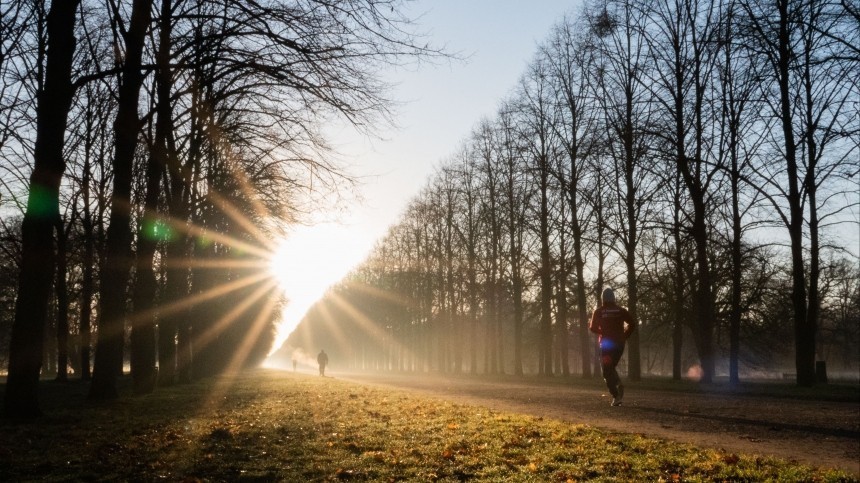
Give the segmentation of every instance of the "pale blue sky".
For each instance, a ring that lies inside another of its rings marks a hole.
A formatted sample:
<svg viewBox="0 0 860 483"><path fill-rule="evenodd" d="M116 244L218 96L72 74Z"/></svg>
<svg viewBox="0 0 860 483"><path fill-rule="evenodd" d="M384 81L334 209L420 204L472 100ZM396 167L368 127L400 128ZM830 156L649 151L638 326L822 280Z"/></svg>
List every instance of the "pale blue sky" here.
<svg viewBox="0 0 860 483"><path fill-rule="evenodd" d="M400 127L384 134L387 140L351 145L360 172L380 175L376 182L369 180L364 190L369 202L365 209L382 223L383 229L393 222L408 200L418 191L440 160L452 153L482 116L492 116L501 101L514 87L519 77L534 54L538 43L548 36L553 24L580 2L568 0L517 1L511 0L422 0L414 3L415 11L424 12L419 24L431 34L431 41L467 56L467 61L435 66L425 65L415 72L392 72L389 78L398 84L394 97L406 103L398 109L397 121Z"/></svg>

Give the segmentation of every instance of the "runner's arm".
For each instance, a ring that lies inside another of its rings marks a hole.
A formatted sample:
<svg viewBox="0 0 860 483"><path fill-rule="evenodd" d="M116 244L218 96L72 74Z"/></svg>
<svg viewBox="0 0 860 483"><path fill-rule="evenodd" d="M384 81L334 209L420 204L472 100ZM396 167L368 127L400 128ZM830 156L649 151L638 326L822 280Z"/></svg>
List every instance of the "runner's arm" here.
<svg viewBox="0 0 860 483"><path fill-rule="evenodd" d="M590 331L596 334L603 334L599 323L598 322L598 310L596 309L593 313L589 327Z"/></svg>
<svg viewBox="0 0 860 483"><path fill-rule="evenodd" d="M636 321L629 312L625 310L625 320L626 326L624 332L625 341L627 340L637 328L637 325Z"/></svg>

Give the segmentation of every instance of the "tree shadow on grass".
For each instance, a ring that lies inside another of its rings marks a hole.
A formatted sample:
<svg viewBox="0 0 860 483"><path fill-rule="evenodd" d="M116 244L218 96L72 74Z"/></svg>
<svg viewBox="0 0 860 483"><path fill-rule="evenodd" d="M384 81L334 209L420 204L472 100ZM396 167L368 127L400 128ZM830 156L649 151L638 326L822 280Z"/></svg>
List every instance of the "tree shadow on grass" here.
<svg viewBox="0 0 860 483"><path fill-rule="evenodd" d="M687 412L663 408L658 408L643 406L626 406L630 409L643 412L672 416L679 418L694 418L726 424L730 424L763 428L773 431L793 431L818 435L852 439L856 440L860 439L860 431L841 428L831 428L811 425L807 425L752 419L693 412Z"/></svg>

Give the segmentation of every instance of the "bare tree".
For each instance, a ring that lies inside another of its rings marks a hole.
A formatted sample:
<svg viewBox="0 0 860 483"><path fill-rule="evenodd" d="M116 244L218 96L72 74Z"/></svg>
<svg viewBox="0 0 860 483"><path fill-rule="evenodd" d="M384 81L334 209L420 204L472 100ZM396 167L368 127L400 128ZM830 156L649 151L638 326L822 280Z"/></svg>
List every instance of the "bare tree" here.
<svg viewBox="0 0 860 483"><path fill-rule="evenodd" d="M69 242L70 234L74 228L78 217L76 204L74 200L66 205L71 207L71 217L65 217L58 217L55 225L57 258L55 289L57 305L56 327L57 361L57 369L56 380L63 382L68 380L70 337L69 316L69 308L70 304L68 282L68 268ZM67 218L68 222L63 222Z"/></svg>
<svg viewBox="0 0 860 483"><path fill-rule="evenodd" d="M142 59L145 37L150 25L152 10L152 0L134 0L127 26L121 17L119 4L112 1L110 6L114 14L115 28L121 32L125 53L121 66L122 76L119 91L117 116L114 125L114 154L113 165L114 173L111 210L107 232L105 261L101 268L100 320L92 382L89 397L95 400L117 398L116 377L122 373L125 319L126 315L126 294L131 266L131 246L132 238L130 224L132 169L140 128L138 109L141 87L143 82Z"/></svg>
<svg viewBox="0 0 860 483"><path fill-rule="evenodd" d="M768 186L768 196L779 218L787 229L791 247L792 301L795 336L795 361L798 385L809 386L815 383L815 352L819 306L821 202L818 191L827 179L839 175L856 157L857 145L849 140L857 134L857 109L848 106L857 93L856 75L858 63L852 59L850 35L857 35L848 25L857 23L849 8L834 2L811 3L778 1L774 4L757 1L740 2L744 12L746 43L758 55L762 81L762 94L775 118L779 120L781 139L773 148L784 161L777 166L761 165L757 182ZM805 226L808 226L809 244L805 245ZM830 213L835 216L845 205L840 205ZM805 224L805 210L809 220Z"/></svg>
<svg viewBox="0 0 860 483"><path fill-rule="evenodd" d="M82 275L80 291L79 337L81 378L88 381L91 376L91 336L94 325L92 307L97 295L98 268L103 258L103 249L105 214L107 207L107 188L110 178L110 171L107 161L110 149L109 134L115 108L108 86L90 82L83 85L79 91L78 109L82 111L75 134L79 139L79 149L73 152L76 182L80 185L81 225L83 244L83 252L81 256L81 269Z"/></svg>
<svg viewBox="0 0 860 483"><path fill-rule="evenodd" d="M594 185L589 185L589 159L596 154L593 146L599 137L594 134L600 130L597 121L597 105L587 84L591 81L591 46L576 34L579 26L571 19L565 18L553 31L546 55L551 71L561 112L555 128L567 158L567 168L561 172L564 193L570 212L570 226L573 248L572 256L575 279L575 298L579 328L581 365L582 377L591 377L591 347L588 326L589 322L586 281L584 272L586 255L585 233L591 228L587 223L590 216L586 193L594 189Z"/></svg>
<svg viewBox="0 0 860 483"><path fill-rule="evenodd" d="M526 227L527 212L531 194L526 185L526 167L523 160L524 149L516 131L516 108L512 101L503 104L499 111L500 161L499 165L502 181L502 208L504 213L505 233L507 244L506 262L513 306L513 374L519 376L523 375L523 340L524 306L526 249L524 240Z"/></svg>
<svg viewBox="0 0 860 483"><path fill-rule="evenodd" d="M63 151L66 126L74 92L72 81L72 63L76 44L74 33L78 0L52 3L47 19L47 55L45 61L44 88L38 92L36 127L37 133L33 157L33 169L30 179L30 192L22 228L22 261L10 347L10 359L6 391L4 399L4 413L10 417L34 417L40 414L38 399L38 384L43 348L45 320L55 266L55 256L52 234L55 222L59 217L59 188L65 166Z"/></svg>
<svg viewBox="0 0 860 483"><path fill-rule="evenodd" d="M708 162L709 153L707 147L712 141L706 137L710 121L706 96L710 90L711 75L715 53L712 49L716 11L711 5L701 5L696 2L667 2L656 2L648 12L655 32L648 36L649 51L656 62L653 83L658 86L656 98L662 112L670 118L665 130L658 129L669 145L674 147L675 163L687 190L692 207L692 218L689 229L696 247L697 276L694 296L696 320L694 333L703 372L702 382L711 382L715 372L713 336L716 319L712 271L709 258L709 240L707 223L710 193L713 189L712 180L717 170L712 167L716 163Z"/></svg>
<svg viewBox="0 0 860 483"><path fill-rule="evenodd" d="M553 374L552 361L552 303L553 295L550 229L551 165L554 155L553 110L553 104L546 65L539 58L530 65L526 74L521 81L518 95L519 109L520 133L527 151L528 168L538 196L538 204L536 208L537 224L536 231L540 245L539 266L538 270L540 285L540 317L539 374L549 375Z"/></svg>
<svg viewBox="0 0 860 483"><path fill-rule="evenodd" d="M139 224L134 283L132 291L132 303L134 310L132 317L130 344L130 366L136 393L148 393L154 389L156 382L156 315L154 311L157 285L154 267L155 252L159 241L168 237L166 232L170 225L160 220L158 214L158 201L162 192L161 183L169 164L170 148L168 139L173 126L171 105L172 73L170 66L172 40L173 6L171 0L161 0L157 24L158 39L156 55L155 95L151 97L155 106L151 111L155 111L156 117L154 137L150 142L145 174L144 210Z"/></svg>
<svg viewBox="0 0 860 483"><path fill-rule="evenodd" d="M477 375L477 328L479 308L478 277L478 248L481 226L479 214L479 201L481 194L479 188L476 161L468 151L468 146L464 146L462 156L459 163L454 168L459 175L461 183L459 197L461 204L461 216L456 226L457 235L465 253L466 295L465 299L468 313L468 330L469 372Z"/></svg>
<svg viewBox="0 0 860 483"><path fill-rule="evenodd" d="M730 189L730 219L731 233L729 242L731 262L731 293L729 303L729 377L731 383L737 384L740 379L741 324L746 311L744 305L744 269L746 254L744 250L744 233L754 226L747 221L750 217L747 212L756 204L757 195L744 202L744 180L750 176L750 167L758 153L763 134L771 130L766 117L760 114L762 103L755 101L757 87L756 70L752 65L754 58L742 48L742 37L737 34L739 23L737 17L742 14L737 2L731 1L721 5L720 22L717 42L720 52L716 60L717 95L721 114L719 122L721 145L718 163L726 173Z"/></svg>
<svg viewBox="0 0 860 483"><path fill-rule="evenodd" d="M641 224L647 208L646 197L657 190L647 184L653 181L648 177L647 166L649 162L646 134L651 122L648 94L642 82L647 64L645 43L642 37L644 19L633 1L621 0L598 7L587 17L594 38L596 54L594 80L595 95L600 100L607 142L607 153L613 163L614 184L604 187L614 190L616 199L607 206L607 211L614 214L615 224L603 226L612 232L621 245L620 254L625 262L627 274L627 307L634 319L638 320L637 249L641 235ZM628 377L637 381L641 376L639 341L639 331L634 331L628 343Z"/></svg>
<svg viewBox="0 0 860 483"><path fill-rule="evenodd" d="M501 268L503 246L502 239L502 229L501 178L496 168L499 161L498 131L492 121L484 118L472 133L473 150L481 180L483 196L479 196L484 227L488 231L483 238L484 244L484 266L485 329L484 343L485 347L484 372L490 374L504 372L504 364L501 360L498 340L502 337L503 330L500 306L502 291Z"/></svg>

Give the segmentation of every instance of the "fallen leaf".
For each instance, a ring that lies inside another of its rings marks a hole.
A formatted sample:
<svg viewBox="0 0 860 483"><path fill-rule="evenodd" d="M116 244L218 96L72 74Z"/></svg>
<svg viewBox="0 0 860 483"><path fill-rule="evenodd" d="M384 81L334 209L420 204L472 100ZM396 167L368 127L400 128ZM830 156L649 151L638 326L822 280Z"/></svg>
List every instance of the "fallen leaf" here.
<svg viewBox="0 0 860 483"><path fill-rule="evenodd" d="M738 463L740 459L738 455L734 454L730 454L722 456L722 461L726 464L733 465Z"/></svg>

